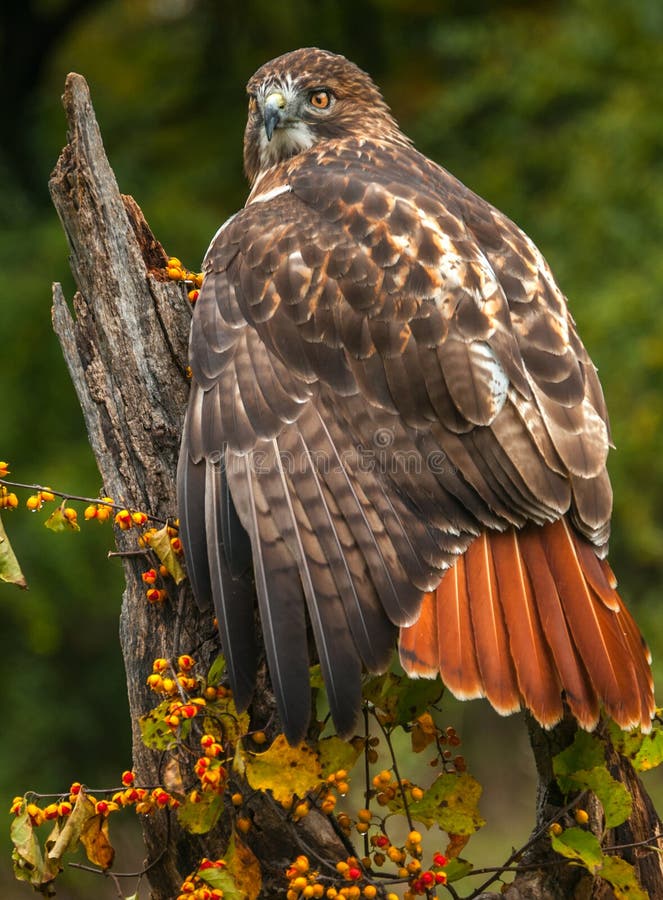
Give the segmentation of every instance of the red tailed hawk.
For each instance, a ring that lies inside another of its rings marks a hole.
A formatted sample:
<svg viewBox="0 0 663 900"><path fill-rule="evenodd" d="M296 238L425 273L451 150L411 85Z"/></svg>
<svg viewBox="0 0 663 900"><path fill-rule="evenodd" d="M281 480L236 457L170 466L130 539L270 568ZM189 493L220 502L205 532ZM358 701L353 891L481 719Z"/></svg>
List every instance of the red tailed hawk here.
<svg viewBox="0 0 663 900"><path fill-rule="evenodd" d="M509 219L415 149L396 123L371 77L342 56L311 48L288 53L264 65L251 79L243 158L251 189L246 205L218 230L204 260L204 282L193 316L190 351L193 380L178 472L181 531L194 593L202 605L214 602L231 685L240 708L250 701L258 661L253 598L257 598L267 662L285 734L292 743L304 737L310 714L308 630L314 639L338 733L351 734L360 706L362 671L382 672L389 664L397 634L402 667L413 676L440 677L457 698L486 697L502 715L526 707L545 728L561 720L564 701L583 728L594 728L602 707L620 726L649 728L654 706L648 651L605 562L612 498L606 466L610 437L602 389L558 286L537 247Z"/></svg>

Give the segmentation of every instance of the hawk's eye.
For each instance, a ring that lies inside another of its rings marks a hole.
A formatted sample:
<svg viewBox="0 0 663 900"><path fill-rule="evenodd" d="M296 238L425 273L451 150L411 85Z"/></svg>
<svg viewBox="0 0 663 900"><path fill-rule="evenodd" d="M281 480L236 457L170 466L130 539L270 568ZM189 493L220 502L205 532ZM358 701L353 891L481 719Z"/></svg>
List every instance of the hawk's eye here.
<svg viewBox="0 0 663 900"><path fill-rule="evenodd" d="M309 99L310 104L317 109L327 109L331 103L331 95L329 91L323 90L319 90L311 93Z"/></svg>
<svg viewBox="0 0 663 900"><path fill-rule="evenodd" d="M254 114L257 112L258 108L256 97L250 94L248 104L248 110L250 114Z"/></svg>

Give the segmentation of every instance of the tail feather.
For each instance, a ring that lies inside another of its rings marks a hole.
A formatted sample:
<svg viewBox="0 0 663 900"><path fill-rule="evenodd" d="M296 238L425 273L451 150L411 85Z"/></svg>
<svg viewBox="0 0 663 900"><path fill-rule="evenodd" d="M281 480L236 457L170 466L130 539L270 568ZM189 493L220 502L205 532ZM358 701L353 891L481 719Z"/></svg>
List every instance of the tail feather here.
<svg viewBox="0 0 663 900"><path fill-rule="evenodd" d="M417 677L434 678L438 675L439 667L437 612L436 592L424 593L420 614L416 624L412 626L406 626L400 629L399 652L402 665Z"/></svg>
<svg viewBox="0 0 663 900"><path fill-rule="evenodd" d="M571 636L565 615L563 599L559 593L544 550L539 530L525 529L518 537L529 576L532 583L534 599L538 609L547 643L550 648L567 702L572 712L582 727L591 730L596 726L599 716L600 704L589 674Z"/></svg>
<svg viewBox="0 0 663 900"><path fill-rule="evenodd" d="M562 716L564 699L581 726L589 730L597 726L601 705L622 729L640 726L649 731L655 707L649 653L636 624L616 592L614 577L607 562L598 559L590 545L563 519L542 527L530 526L501 533L487 532L476 539L445 575L435 592L425 595L420 619L412 626L401 629L401 662L408 673L431 678L435 673L435 654L441 678L455 695L464 699L485 695L499 712L507 714L524 705L544 727L552 727Z"/></svg>
<svg viewBox="0 0 663 900"><path fill-rule="evenodd" d="M594 688L609 714L629 728L638 723L640 716L640 701L630 649L624 640L619 627L617 617L600 602L587 580L566 521L559 521L543 530L541 535L546 556L560 595L571 636L585 664Z"/></svg>
<svg viewBox="0 0 663 900"><path fill-rule="evenodd" d="M520 692L526 706L531 709L539 722L551 727L562 718L563 712L560 681L550 649L545 638L538 609L534 599L531 583L516 534L511 530L505 533L493 534L490 542L504 615L509 637L509 645L515 668Z"/></svg>
<svg viewBox="0 0 663 900"><path fill-rule="evenodd" d="M520 696L506 630L497 580L488 538L485 532L471 544L466 553L465 568L471 625L473 631L476 656L486 697L499 713L506 715L516 711L520 708Z"/></svg>
<svg viewBox="0 0 663 900"><path fill-rule="evenodd" d="M436 593L438 607L437 618L438 664L442 679L456 697L460 699L471 699L485 696L483 681L477 659L473 633L465 567L465 557L461 555L453 567L447 574L438 588Z"/></svg>

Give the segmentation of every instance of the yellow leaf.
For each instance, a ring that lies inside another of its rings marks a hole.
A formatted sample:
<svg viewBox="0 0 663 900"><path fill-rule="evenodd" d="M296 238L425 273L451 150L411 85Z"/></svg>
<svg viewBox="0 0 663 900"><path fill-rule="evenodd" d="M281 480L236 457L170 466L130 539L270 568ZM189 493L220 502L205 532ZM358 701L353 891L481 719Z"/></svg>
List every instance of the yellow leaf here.
<svg viewBox="0 0 663 900"><path fill-rule="evenodd" d="M95 815L94 804L82 790L78 795L73 810L67 818L55 838L49 839L46 843L48 858L55 861L59 861L65 853L73 851L81 838L81 833L89 820Z"/></svg>
<svg viewBox="0 0 663 900"><path fill-rule="evenodd" d="M341 769L351 771L364 748L364 739L358 739L351 742L343 740L335 735L319 740L317 747L322 776L325 777Z"/></svg>
<svg viewBox="0 0 663 900"><path fill-rule="evenodd" d="M165 567L178 585L185 579L186 575L180 563L179 558L173 550L170 537L167 526L164 527L152 533L149 538L149 546L156 554L160 561Z"/></svg>
<svg viewBox="0 0 663 900"><path fill-rule="evenodd" d="M105 870L111 866L114 858L114 849L110 843L107 817L97 814L88 819L82 829L80 838L90 862Z"/></svg>
<svg viewBox="0 0 663 900"><path fill-rule="evenodd" d="M23 589L27 588L27 583L24 577L3 526L1 518L0 520L0 579L6 582L14 584Z"/></svg>
<svg viewBox="0 0 663 900"><path fill-rule="evenodd" d="M435 740L437 733L437 729L430 713L425 712L417 718L411 733L412 750L417 753L422 751L431 743Z"/></svg>
<svg viewBox="0 0 663 900"><path fill-rule="evenodd" d="M225 858L230 872L239 891L249 900L257 900L262 886L262 878L260 866L256 857L248 846L242 841L234 830Z"/></svg>
<svg viewBox="0 0 663 900"><path fill-rule="evenodd" d="M318 786L322 780L320 764L317 754L305 744L295 747L290 746L283 735L279 735L268 750L259 754L247 754L245 762L246 779L255 790L271 790L275 799L279 802L287 805L291 803L294 795L303 797Z"/></svg>
<svg viewBox="0 0 663 900"><path fill-rule="evenodd" d="M450 833L448 843L445 849L445 855L450 859L458 857L460 853L464 848L470 839L470 835L467 834L463 835Z"/></svg>

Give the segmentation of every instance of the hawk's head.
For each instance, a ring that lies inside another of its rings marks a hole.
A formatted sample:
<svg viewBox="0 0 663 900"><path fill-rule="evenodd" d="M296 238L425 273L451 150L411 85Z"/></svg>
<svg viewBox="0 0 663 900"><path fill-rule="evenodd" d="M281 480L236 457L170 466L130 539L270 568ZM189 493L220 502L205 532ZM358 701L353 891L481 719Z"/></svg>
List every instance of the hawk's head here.
<svg viewBox="0 0 663 900"><path fill-rule="evenodd" d="M248 82L249 110L244 142L244 162L247 176L252 185L261 172L324 140L353 136L359 138L363 137L404 139L378 89L369 76L345 57L315 48L305 48L285 54L263 65Z"/></svg>

